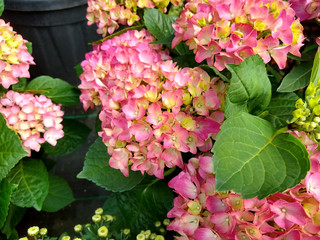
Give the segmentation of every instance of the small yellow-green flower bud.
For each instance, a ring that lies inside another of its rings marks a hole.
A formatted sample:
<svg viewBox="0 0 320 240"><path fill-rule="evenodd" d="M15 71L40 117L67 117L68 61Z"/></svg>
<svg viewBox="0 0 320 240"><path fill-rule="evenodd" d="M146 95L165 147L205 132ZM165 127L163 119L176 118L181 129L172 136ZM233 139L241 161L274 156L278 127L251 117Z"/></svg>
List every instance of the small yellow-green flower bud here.
<svg viewBox="0 0 320 240"><path fill-rule="evenodd" d="M39 227L37 226L32 226L34 227L30 227L27 231L28 235L31 236L36 236L39 232Z"/></svg>
<svg viewBox="0 0 320 240"><path fill-rule="evenodd" d="M320 117L314 117L313 121L316 123L319 123L320 121Z"/></svg>
<svg viewBox="0 0 320 240"><path fill-rule="evenodd" d="M41 228L40 231L40 235L43 236L47 235L48 231L47 228Z"/></svg>
<svg viewBox="0 0 320 240"><path fill-rule="evenodd" d="M65 236L60 239L62 240L71 240L71 237L69 236Z"/></svg>
<svg viewBox="0 0 320 240"><path fill-rule="evenodd" d="M312 123L311 121L310 126L312 129L312 130L317 127L317 123L313 122Z"/></svg>
<svg viewBox="0 0 320 240"><path fill-rule="evenodd" d="M86 226L84 227L88 228L92 225L89 223L88 223L84 225Z"/></svg>
<svg viewBox="0 0 320 240"><path fill-rule="evenodd" d="M105 221L114 221L115 219L116 218L110 215L104 215L102 216Z"/></svg>
<svg viewBox="0 0 320 240"><path fill-rule="evenodd" d="M153 240L156 238L157 234L153 233L150 235L150 239Z"/></svg>
<svg viewBox="0 0 320 240"><path fill-rule="evenodd" d="M146 238L144 234L143 233L139 233L136 237L136 240L145 240Z"/></svg>
<svg viewBox="0 0 320 240"><path fill-rule="evenodd" d="M74 231L77 232L77 233L82 231L83 229L82 225L78 224L74 226Z"/></svg>
<svg viewBox="0 0 320 240"><path fill-rule="evenodd" d="M103 209L101 208L99 208L95 210L95 214L98 215L102 215L103 213Z"/></svg>
<svg viewBox="0 0 320 240"><path fill-rule="evenodd" d="M130 229L127 228L123 230L123 232L125 235L129 235L130 233Z"/></svg>
<svg viewBox="0 0 320 240"><path fill-rule="evenodd" d="M168 219L164 219L163 221L163 225L166 226L168 226L170 224L170 220Z"/></svg>
<svg viewBox="0 0 320 240"><path fill-rule="evenodd" d="M194 200L195 201L190 200L187 204L188 208L188 212L192 214L196 215L200 214L201 210L202 210L201 205L199 202L200 201Z"/></svg>
<svg viewBox="0 0 320 240"><path fill-rule="evenodd" d="M96 223L100 222L102 218L101 219L101 215L94 214L96 215L92 216L92 221Z"/></svg>
<svg viewBox="0 0 320 240"><path fill-rule="evenodd" d="M320 105L318 105L313 108L313 112L317 115L320 115Z"/></svg>
<svg viewBox="0 0 320 240"><path fill-rule="evenodd" d="M161 226L161 222L160 221L156 221L154 225L156 226L154 227L160 227Z"/></svg>
<svg viewBox="0 0 320 240"><path fill-rule="evenodd" d="M165 240L165 238L161 235L157 235L155 239L156 240Z"/></svg>
<svg viewBox="0 0 320 240"><path fill-rule="evenodd" d="M19 238L19 240L28 240L28 238L26 237L22 237L24 238Z"/></svg>
<svg viewBox="0 0 320 240"><path fill-rule="evenodd" d="M144 234L148 240L149 236L150 238L151 232L150 230L146 230L145 232L144 230Z"/></svg>
<svg viewBox="0 0 320 240"><path fill-rule="evenodd" d="M161 227L159 230L161 233L165 233L166 232L165 228Z"/></svg>
<svg viewBox="0 0 320 240"><path fill-rule="evenodd" d="M99 228L98 231L98 236L101 237L107 237L108 233L108 228L105 226L103 226Z"/></svg>
<svg viewBox="0 0 320 240"><path fill-rule="evenodd" d="M83 239L77 238L72 239L75 240L81 240Z"/></svg>

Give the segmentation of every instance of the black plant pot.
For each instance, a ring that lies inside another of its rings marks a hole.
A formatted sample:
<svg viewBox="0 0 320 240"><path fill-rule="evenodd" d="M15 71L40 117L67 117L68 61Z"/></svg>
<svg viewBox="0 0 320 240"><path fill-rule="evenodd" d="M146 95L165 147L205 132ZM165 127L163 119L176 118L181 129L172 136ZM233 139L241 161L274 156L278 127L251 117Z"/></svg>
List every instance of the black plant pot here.
<svg viewBox="0 0 320 240"><path fill-rule="evenodd" d="M5 10L1 18L10 23L14 30L23 36L23 38L33 43L33 56L37 65L30 67L31 78L41 75L48 75L63 79L74 85L78 85L80 82L73 67L84 59L84 55L92 49L88 43L98 40L100 37L96 32L96 26L87 26L86 14L87 0L5 0Z"/></svg>

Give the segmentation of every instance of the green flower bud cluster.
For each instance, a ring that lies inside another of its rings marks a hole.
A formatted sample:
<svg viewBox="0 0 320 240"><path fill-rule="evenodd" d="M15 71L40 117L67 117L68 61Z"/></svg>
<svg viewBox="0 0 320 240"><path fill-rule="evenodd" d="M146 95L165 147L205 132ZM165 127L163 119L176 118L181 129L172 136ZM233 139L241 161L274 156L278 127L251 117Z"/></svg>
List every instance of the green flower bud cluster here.
<svg viewBox="0 0 320 240"><path fill-rule="evenodd" d="M316 82L311 82L307 88L305 92L305 102L301 98L297 100L295 105L296 109L293 112L293 117L290 122L292 127L297 130L306 132L309 138L310 138L316 142L320 142L320 124L319 126L320 118L320 79Z"/></svg>
<svg viewBox="0 0 320 240"><path fill-rule="evenodd" d="M38 226L34 226L29 228L28 227L27 233L29 237L33 237L35 239L46 239L48 231L47 228L39 228ZM28 237L21 237L23 238L19 238L19 240L28 240Z"/></svg>

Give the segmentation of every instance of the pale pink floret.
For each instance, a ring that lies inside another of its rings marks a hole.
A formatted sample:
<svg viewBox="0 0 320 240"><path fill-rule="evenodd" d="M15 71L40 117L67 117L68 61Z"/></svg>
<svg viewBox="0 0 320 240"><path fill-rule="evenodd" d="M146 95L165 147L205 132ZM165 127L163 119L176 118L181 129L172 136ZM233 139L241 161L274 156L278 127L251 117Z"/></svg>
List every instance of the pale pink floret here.
<svg viewBox="0 0 320 240"><path fill-rule="evenodd" d="M31 150L39 151L41 143L47 142L54 146L57 144L57 140L64 136L63 127L61 124L64 112L60 110L60 105L53 104L52 101L43 95L37 96L30 93L19 93L10 90L0 98L0 113L3 115L7 122L8 127L16 132L22 141L25 150L31 154Z"/></svg>

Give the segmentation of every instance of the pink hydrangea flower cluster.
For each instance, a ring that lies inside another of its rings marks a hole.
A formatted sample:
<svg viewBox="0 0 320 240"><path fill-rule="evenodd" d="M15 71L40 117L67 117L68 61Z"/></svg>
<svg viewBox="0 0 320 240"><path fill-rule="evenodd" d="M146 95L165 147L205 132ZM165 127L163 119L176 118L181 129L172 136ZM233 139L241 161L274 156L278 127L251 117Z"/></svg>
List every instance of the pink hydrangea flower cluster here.
<svg viewBox="0 0 320 240"><path fill-rule="evenodd" d="M18 77L23 77L30 78L29 69L29 65L34 63L33 58L27 50L26 43L27 41L23 39L21 35L17 34L8 23L1 19L0 20L0 83L3 87L8 88L13 84L18 83Z"/></svg>
<svg viewBox="0 0 320 240"><path fill-rule="evenodd" d="M297 240L303 239L308 240L320 240L320 210L319 206L320 200L320 151L316 149L318 145L313 142L303 133L294 133L294 135L299 136L306 146L309 152L312 167L305 180L295 187L287 190L283 193L277 193L259 201L257 198L249 199L242 199L240 195L233 192L217 192L215 189L215 178L212 172L213 168L211 158L211 154L203 154L194 158L190 159L188 164L185 164L183 171L169 182L169 187L173 188L178 195L174 200L174 207L168 213L168 218L174 218L167 229L177 231L181 236L175 237L180 240L229 239L241 240L245 239L280 240L290 239Z"/></svg>
<svg viewBox="0 0 320 240"><path fill-rule="evenodd" d="M133 171L140 171L163 178L164 167L183 166L181 152L189 152L196 154L198 150L207 151L212 147L212 138L220 130L220 124L224 118L223 112L219 111L224 98L226 87L223 82L216 78L211 79L207 73L200 68L187 68L179 69L166 53L162 51L159 45L148 44L155 39L145 30L139 31L130 31L95 46L94 51L86 55L86 60L82 62L83 73L80 77L82 82L79 87L82 92L80 98L85 108L101 102L102 108L99 116L102 123L102 130L99 134L107 146L110 155L109 166L121 170L124 175L128 176L129 165Z"/></svg>
<svg viewBox="0 0 320 240"><path fill-rule="evenodd" d="M40 151L40 144L47 142L55 147L57 140L64 136L63 127L61 123L64 112L60 109L60 105L53 104L51 100L44 95L36 96L30 93L19 93L10 90L0 98L0 112L6 120L8 127L15 131L22 141L23 148L30 154L31 150Z"/></svg>
<svg viewBox="0 0 320 240"><path fill-rule="evenodd" d="M119 28L119 24L124 25L132 26L136 22L140 20L140 18L137 12L138 9L149 8L153 8L157 7L161 11L165 12L166 8L169 3L169 0L127 0L123 1L109 0L88 0L87 17L89 26L95 23L99 26L97 32L106 37L107 33L111 34ZM179 3L184 2L181 0L170 0L171 3L175 5L179 5Z"/></svg>
<svg viewBox="0 0 320 240"><path fill-rule="evenodd" d="M300 56L299 50L304 39L303 32L303 28L298 19L295 19L295 13L288 2L280 0L211 0L207 1L199 0L192 0L187 3L182 11L180 16L173 25L175 32L175 37L172 43L172 47L174 47L183 40L196 55L196 61L200 63L205 59L209 65L215 66L221 72L226 66L226 64L239 64L245 58L251 55L258 54L267 63L273 58L281 70L286 66L287 54L290 53L296 56Z"/></svg>
<svg viewBox="0 0 320 240"><path fill-rule="evenodd" d="M296 12L296 16L300 18L300 21L308 20L310 19L319 18L320 16L320 0L291 0L288 2L292 5L291 6L295 11Z"/></svg>

